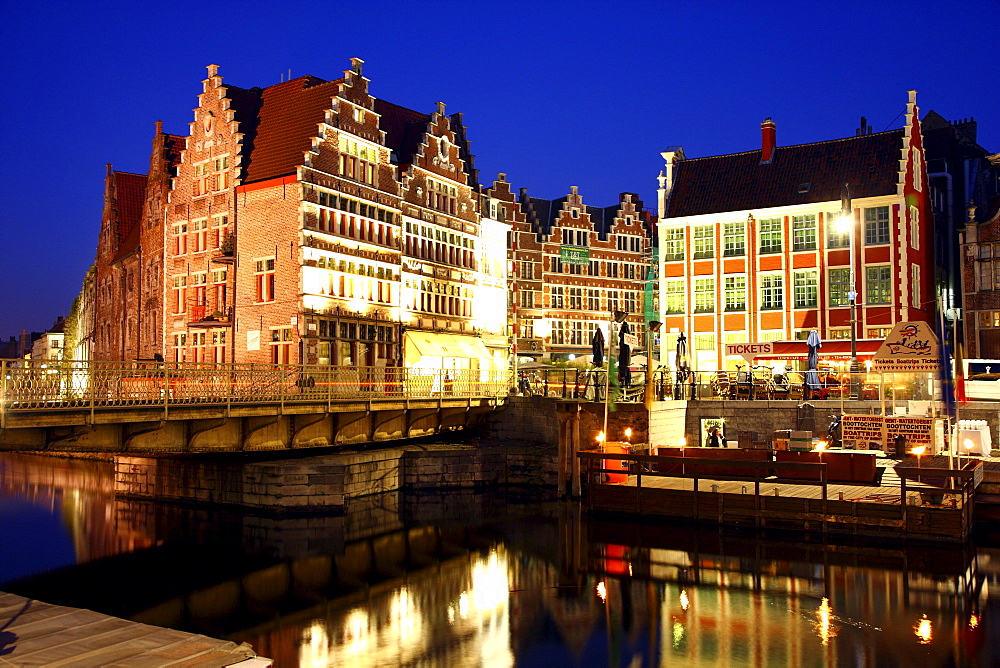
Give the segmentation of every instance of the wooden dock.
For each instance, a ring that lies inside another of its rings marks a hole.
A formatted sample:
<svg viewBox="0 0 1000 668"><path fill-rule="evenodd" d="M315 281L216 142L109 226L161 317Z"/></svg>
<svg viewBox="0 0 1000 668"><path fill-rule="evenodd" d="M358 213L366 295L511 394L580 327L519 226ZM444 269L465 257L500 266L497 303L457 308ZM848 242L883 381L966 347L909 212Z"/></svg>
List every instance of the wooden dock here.
<svg viewBox="0 0 1000 668"><path fill-rule="evenodd" d="M87 610L51 605L0 591L0 666L66 666L91 667L177 666L207 668L234 666L242 668L266 668L272 665L271 660L257 657L251 646L124 620Z"/></svg>
<svg viewBox="0 0 1000 668"><path fill-rule="evenodd" d="M897 466L891 478L900 484L837 484L827 480L827 464L708 459L589 452L578 453L584 478L586 503L589 510L749 527L889 537L895 539L941 542L964 542L971 532L975 485L982 476L982 462L971 462L961 469L921 469ZM721 469L743 475L717 475ZM816 480L800 479L803 475L815 476ZM698 468L714 473L700 474Z"/></svg>

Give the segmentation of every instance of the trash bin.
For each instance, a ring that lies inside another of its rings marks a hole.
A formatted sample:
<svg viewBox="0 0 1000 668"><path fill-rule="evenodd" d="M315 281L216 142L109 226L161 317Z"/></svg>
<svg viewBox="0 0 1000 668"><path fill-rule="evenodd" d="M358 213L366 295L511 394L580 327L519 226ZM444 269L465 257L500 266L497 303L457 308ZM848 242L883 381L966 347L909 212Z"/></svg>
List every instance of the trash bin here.
<svg viewBox="0 0 1000 668"><path fill-rule="evenodd" d="M894 437L894 456L901 458L905 456L906 444L906 437L901 434Z"/></svg>

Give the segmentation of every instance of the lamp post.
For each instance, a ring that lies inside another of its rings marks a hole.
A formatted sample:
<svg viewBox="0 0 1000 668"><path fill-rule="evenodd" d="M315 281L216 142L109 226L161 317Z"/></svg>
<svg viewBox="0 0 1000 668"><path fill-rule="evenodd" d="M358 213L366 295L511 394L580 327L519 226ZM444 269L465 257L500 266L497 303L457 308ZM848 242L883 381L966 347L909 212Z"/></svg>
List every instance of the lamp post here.
<svg viewBox="0 0 1000 668"><path fill-rule="evenodd" d="M837 222L837 229L842 232L846 229L848 235L849 265L849 290L847 295L850 303L850 323L851 345L850 376L850 399L858 399L860 395L859 379L860 369L857 353L856 316L856 301L857 297L854 259L855 224L853 218L849 184L845 183L842 188L841 193L842 206L840 218Z"/></svg>
<svg viewBox="0 0 1000 668"><path fill-rule="evenodd" d="M610 398L610 388L611 370L614 359L615 334L614 325L624 322L629 313L622 311L613 311L611 321L609 327L609 345L608 370L606 379L605 398L605 402L602 435L607 438L608 411Z"/></svg>
<svg viewBox="0 0 1000 668"><path fill-rule="evenodd" d="M647 360L646 379L644 397L644 402L647 412L652 410L654 383L652 356L653 344L652 346L653 335L657 333L662 325L660 321L650 321L648 324L646 340L647 338L646 354Z"/></svg>

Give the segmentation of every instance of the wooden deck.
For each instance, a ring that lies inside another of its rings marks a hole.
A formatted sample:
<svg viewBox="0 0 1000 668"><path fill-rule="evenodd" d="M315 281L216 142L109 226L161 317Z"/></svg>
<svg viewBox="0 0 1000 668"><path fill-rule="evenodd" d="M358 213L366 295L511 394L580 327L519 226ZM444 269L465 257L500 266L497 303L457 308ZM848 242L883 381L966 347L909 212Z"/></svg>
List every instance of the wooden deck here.
<svg viewBox="0 0 1000 668"><path fill-rule="evenodd" d="M880 485L828 483L825 464L733 461L584 452L579 454L583 471L587 507L591 510L761 528L778 528L813 532L884 536L894 539L940 542L965 542L972 526L974 465L961 470L934 469L935 475L955 480L955 485L947 490L911 479L916 475L926 475L929 469L898 468L906 481L887 471ZM721 463L756 470L753 477L692 474L693 464L718 468ZM815 472L819 481L791 480L792 473ZM621 474L623 465L631 471L646 470L641 473ZM609 472L614 482L605 481Z"/></svg>
<svg viewBox="0 0 1000 668"><path fill-rule="evenodd" d="M270 660L257 657L250 646L133 622L86 610L52 605L0 591L0 666L101 666L105 667L166 666L265 668L273 664Z"/></svg>

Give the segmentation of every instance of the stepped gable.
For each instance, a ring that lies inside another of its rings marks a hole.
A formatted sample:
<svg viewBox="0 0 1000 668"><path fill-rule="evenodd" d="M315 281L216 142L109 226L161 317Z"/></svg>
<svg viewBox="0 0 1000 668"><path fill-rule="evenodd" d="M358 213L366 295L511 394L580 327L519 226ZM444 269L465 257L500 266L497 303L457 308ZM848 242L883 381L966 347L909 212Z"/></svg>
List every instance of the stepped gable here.
<svg viewBox="0 0 1000 668"><path fill-rule="evenodd" d="M762 162L762 150L719 156L679 160L675 165L676 173L667 204L666 217L678 217L840 200L843 183L850 183L852 198L863 198L896 194L899 177L899 152L904 146L904 129L809 144L775 147L770 162ZM804 192L799 192L804 184L809 184Z"/></svg>
<svg viewBox="0 0 1000 668"><path fill-rule="evenodd" d="M467 128L463 122L463 113L454 113L449 116L450 126L455 136L455 142L459 149L458 157L462 161L463 169L467 176L467 182L474 190L479 191L481 187L480 184L478 171L474 166L474 160L475 156L471 152L467 135Z"/></svg>
<svg viewBox="0 0 1000 668"><path fill-rule="evenodd" d="M413 162L413 157L418 151L424 135L428 130L428 124L431 120L430 116L386 101L375 97L374 106L374 111L380 115L380 129L386 133L385 138L386 146L392 149L392 161L403 168Z"/></svg>
<svg viewBox="0 0 1000 668"><path fill-rule="evenodd" d="M326 111L332 108L332 99L338 94L339 86L344 80L327 81L313 76L305 76L268 87L262 90L251 139L252 147L244 179L245 183L262 181L292 174L304 163L304 154L313 147L312 139L319 135L318 125L326 120Z"/></svg>
<svg viewBox="0 0 1000 668"><path fill-rule="evenodd" d="M139 245L143 207L148 179L146 175L135 174L113 171L117 219L117 246L115 254L111 262L114 263L135 251Z"/></svg>

